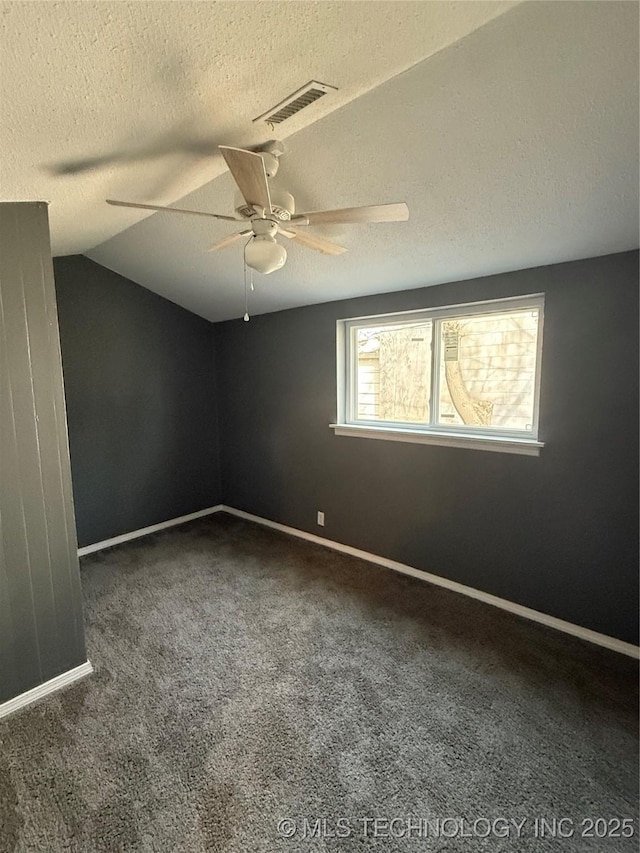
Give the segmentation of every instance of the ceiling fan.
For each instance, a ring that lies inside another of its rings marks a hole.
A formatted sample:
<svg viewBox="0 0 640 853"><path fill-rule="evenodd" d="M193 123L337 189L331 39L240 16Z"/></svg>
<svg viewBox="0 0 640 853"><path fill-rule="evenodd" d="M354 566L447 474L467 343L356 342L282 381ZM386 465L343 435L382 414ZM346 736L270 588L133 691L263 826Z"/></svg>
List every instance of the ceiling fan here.
<svg viewBox="0 0 640 853"><path fill-rule="evenodd" d="M285 151L283 143L273 140L251 150L220 145L219 149L239 189L235 202L237 217L199 211L106 199L112 205L209 217L232 222L245 222L251 226L225 238L211 247L208 251L216 251L226 248L245 237L249 237L244 254L246 265L263 274L268 274L283 267L287 257L286 249L276 241L277 233L307 248L329 255L338 255L347 251L343 246L293 228L317 225L406 221L410 217L406 203L394 203L296 214L294 197L290 194L270 185L268 179L274 177L278 170L279 158Z"/></svg>

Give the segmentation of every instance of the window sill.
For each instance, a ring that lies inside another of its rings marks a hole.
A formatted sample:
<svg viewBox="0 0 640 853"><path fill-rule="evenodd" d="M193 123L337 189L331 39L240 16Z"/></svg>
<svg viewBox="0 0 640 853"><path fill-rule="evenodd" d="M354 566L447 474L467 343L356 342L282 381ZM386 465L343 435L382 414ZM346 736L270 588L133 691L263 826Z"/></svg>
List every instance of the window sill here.
<svg viewBox="0 0 640 853"><path fill-rule="evenodd" d="M421 432L399 428L365 426L333 423L329 425L337 436L345 436L437 445L533 456L539 456L544 443L531 439L525 439L446 432Z"/></svg>

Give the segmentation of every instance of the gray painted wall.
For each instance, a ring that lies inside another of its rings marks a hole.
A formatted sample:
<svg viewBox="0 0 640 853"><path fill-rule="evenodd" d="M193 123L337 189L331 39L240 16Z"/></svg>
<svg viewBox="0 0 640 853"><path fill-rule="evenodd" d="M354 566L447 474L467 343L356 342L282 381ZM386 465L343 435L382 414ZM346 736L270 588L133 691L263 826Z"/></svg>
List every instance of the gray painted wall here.
<svg viewBox="0 0 640 853"><path fill-rule="evenodd" d="M0 703L78 665L86 660L79 575L55 295L46 203L0 203Z"/></svg>
<svg viewBox="0 0 640 853"><path fill-rule="evenodd" d="M215 505L220 502L220 484L212 324L80 255L54 259L68 415L71 459L79 544L86 545Z"/></svg>
<svg viewBox="0 0 640 853"><path fill-rule="evenodd" d="M633 643L638 640L638 255L637 251L439 286L330 303L215 325L216 335L223 501L229 505L396 560ZM328 427L336 412L335 321L341 318L541 292L546 293L540 434L547 444L539 458L462 449L338 437ZM317 509L326 512L326 528L315 526Z"/></svg>

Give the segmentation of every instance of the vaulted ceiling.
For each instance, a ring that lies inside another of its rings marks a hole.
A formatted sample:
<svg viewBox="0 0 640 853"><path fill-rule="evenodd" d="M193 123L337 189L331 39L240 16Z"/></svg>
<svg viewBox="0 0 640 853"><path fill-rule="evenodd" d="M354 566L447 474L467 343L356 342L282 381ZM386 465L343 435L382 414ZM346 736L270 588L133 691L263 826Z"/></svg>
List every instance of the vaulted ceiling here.
<svg viewBox="0 0 640 853"><path fill-rule="evenodd" d="M109 207L103 200L113 198L233 214L234 185L216 146L223 143L245 147L277 136L287 148L274 184L293 193L299 211L406 200L411 212L407 223L314 227L313 233L343 244L349 252L331 258L288 243L287 266L269 276L256 276L250 307L254 313L389 290L415 287L638 247L638 3L632 2L267 2L4 2L0 4L1 194L3 200L49 200L53 254L81 253L211 320L241 316L244 310L242 242L222 252L206 253L208 247L234 230L234 223ZM337 88L275 129L254 119L312 78Z"/></svg>

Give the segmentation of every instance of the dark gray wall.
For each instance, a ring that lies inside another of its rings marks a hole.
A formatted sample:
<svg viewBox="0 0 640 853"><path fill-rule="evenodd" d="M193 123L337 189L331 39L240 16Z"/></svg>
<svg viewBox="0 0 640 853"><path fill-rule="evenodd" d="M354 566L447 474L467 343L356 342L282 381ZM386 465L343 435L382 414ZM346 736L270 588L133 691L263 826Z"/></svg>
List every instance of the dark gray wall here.
<svg viewBox="0 0 640 853"><path fill-rule="evenodd" d="M428 288L325 304L216 325L223 500L231 506L417 567L627 641L637 643L638 597L638 252L632 252ZM335 321L340 318L542 292L546 293L540 431L546 445L539 458L463 449L338 437L327 426L336 416ZM315 526L317 509L326 512L326 528Z"/></svg>
<svg viewBox="0 0 640 853"><path fill-rule="evenodd" d="M0 203L0 703L79 665L86 661L79 571L77 553L55 295L46 203Z"/></svg>
<svg viewBox="0 0 640 853"><path fill-rule="evenodd" d="M70 450L79 544L86 545L215 505L220 502L217 419L214 373L213 326L204 320L82 256L55 258L54 263L69 426Z"/></svg>

